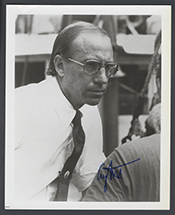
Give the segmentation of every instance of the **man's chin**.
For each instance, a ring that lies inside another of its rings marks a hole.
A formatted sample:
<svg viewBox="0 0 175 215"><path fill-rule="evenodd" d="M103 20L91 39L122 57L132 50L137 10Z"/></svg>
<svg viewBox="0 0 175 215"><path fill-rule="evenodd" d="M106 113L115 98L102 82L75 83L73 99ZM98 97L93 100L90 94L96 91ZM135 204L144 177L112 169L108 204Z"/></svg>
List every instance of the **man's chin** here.
<svg viewBox="0 0 175 215"><path fill-rule="evenodd" d="M94 99L92 99L86 102L86 104L93 106L98 105L101 99L101 98L96 99L98 98Z"/></svg>

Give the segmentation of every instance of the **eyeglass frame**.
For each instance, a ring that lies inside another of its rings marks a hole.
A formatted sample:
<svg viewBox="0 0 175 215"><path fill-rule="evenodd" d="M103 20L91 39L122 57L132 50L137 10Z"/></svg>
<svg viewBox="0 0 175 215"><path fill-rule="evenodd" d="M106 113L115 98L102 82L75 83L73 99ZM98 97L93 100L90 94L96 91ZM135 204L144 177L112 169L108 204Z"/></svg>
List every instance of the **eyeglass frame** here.
<svg viewBox="0 0 175 215"><path fill-rule="evenodd" d="M83 68L83 72L86 74L90 76L93 75L97 74L101 68L104 68L105 68L105 71L106 77L111 78L111 77L111 76L108 76L106 72L106 66L106 65L110 64L114 64L112 65L116 66L115 71L116 71L115 73L112 77L114 77L114 76L117 72L119 67L119 65L114 63L103 63L97 60L87 60L84 64L80 62L69 57L67 59L70 61L82 66ZM99 70L92 74L87 73L85 67L87 63L88 62L93 62L100 63L101 65L101 67L100 66Z"/></svg>

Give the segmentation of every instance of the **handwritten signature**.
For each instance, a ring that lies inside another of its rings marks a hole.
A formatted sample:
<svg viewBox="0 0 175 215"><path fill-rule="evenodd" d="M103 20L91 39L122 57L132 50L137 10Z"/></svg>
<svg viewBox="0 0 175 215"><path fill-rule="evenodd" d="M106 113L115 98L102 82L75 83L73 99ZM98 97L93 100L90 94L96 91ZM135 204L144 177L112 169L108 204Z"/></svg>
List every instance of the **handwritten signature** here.
<svg viewBox="0 0 175 215"><path fill-rule="evenodd" d="M97 175L97 179L99 180L101 179L105 179L104 191L106 194L107 190L107 179L110 172L110 180L115 179L113 178L122 179L122 171L121 167L125 166L138 161L141 159L139 158L137 159L132 161L115 167L113 167L112 163L113 165L113 163L112 159L108 167L107 166L106 168L104 163L100 165ZM101 169L106 170L107 170L106 175L101 174L100 171ZM118 169L119 168L121 169Z"/></svg>

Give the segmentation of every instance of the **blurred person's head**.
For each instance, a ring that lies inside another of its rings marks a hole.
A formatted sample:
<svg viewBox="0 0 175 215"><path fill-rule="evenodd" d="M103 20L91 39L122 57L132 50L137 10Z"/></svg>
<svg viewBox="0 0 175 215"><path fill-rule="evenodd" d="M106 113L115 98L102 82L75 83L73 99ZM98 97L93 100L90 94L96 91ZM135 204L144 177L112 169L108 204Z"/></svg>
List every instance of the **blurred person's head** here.
<svg viewBox="0 0 175 215"><path fill-rule="evenodd" d="M110 39L106 32L104 30L89 23L83 22L78 22L71 24L62 30L58 35L54 43L54 44L48 71L50 72L52 76L56 76L58 82L63 93L76 110L85 104L93 105L97 105L102 97L107 87L109 77L113 77L117 70L117 66L113 62L113 51Z"/></svg>
<svg viewBox="0 0 175 215"><path fill-rule="evenodd" d="M149 113L148 117L145 123L146 132L146 136L152 135L152 134L156 133L160 133L161 129L161 103L159 103L155 105Z"/></svg>

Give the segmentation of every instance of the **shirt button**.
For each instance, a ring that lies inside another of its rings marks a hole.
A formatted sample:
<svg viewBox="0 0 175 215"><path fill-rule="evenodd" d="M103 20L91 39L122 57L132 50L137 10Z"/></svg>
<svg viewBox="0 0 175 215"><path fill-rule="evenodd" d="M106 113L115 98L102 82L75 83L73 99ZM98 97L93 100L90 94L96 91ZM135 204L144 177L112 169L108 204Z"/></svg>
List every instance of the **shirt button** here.
<svg viewBox="0 0 175 215"><path fill-rule="evenodd" d="M64 175L65 180L70 174L70 171L66 171Z"/></svg>

